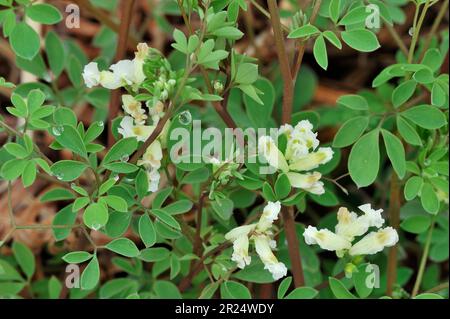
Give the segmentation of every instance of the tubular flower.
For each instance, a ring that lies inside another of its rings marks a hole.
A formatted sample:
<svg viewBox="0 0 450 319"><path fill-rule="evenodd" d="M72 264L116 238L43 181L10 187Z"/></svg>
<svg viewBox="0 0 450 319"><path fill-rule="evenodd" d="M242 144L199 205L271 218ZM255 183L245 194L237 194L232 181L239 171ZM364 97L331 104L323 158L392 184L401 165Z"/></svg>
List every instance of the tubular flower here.
<svg viewBox="0 0 450 319"><path fill-rule="evenodd" d="M238 267L242 269L251 263L251 258L248 253L250 241L254 243L256 252L268 271L272 274L273 278L277 280L283 277L287 274L287 269L285 265L278 261L272 250L276 248L276 244L273 238L273 234L271 230L274 221L278 219L278 216L281 209L281 204L278 202L268 202L264 209L262 214L258 222L253 224L241 226L233 229L225 235L225 238L233 243L233 248L232 261L236 262Z"/></svg>
<svg viewBox="0 0 450 319"><path fill-rule="evenodd" d="M309 121L305 120L300 122L294 127L288 124L282 125L278 131L278 137L284 137L287 141L284 153L279 149L273 139L268 136L262 136L258 142L259 152L266 160L271 167L286 173L292 187L302 189L306 191L318 195L325 194L324 185L320 180L322 176L319 172L303 173L315 169L321 165L325 164L331 160L333 156L333 152L331 148L327 147L318 148L320 142L317 138L317 133L313 132L313 126Z"/></svg>
<svg viewBox="0 0 450 319"><path fill-rule="evenodd" d="M129 95L123 95L122 98L123 108L125 112L126 113L134 118L137 124L141 125L145 124L145 120L147 119L147 116L142 108L142 103L136 100L133 96Z"/></svg>
<svg viewBox="0 0 450 319"><path fill-rule="evenodd" d="M111 90L126 86L130 86L134 89L145 81L146 78L143 69L145 61L150 49L145 43L140 43L137 48L137 51L133 60L122 60L110 66L110 71L99 71L97 63L92 62L85 66L83 76L86 86L89 88L100 85Z"/></svg>
<svg viewBox="0 0 450 319"><path fill-rule="evenodd" d="M142 142L146 141L154 130L154 127L152 126L139 125L135 125L134 120L133 118L129 116L125 116L122 120L119 127L118 132L125 138L132 137L136 137L138 141L142 141Z"/></svg>
<svg viewBox="0 0 450 319"><path fill-rule="evenodd" d="M354 245L350 248L349 254L353 256L362 255L370 255L375 254L381 251L386 247L392 247L398 242L399 238L396 230L391 227L386 227L388 228L381 229L376 232L372 232L367 235Z"/></svg>
<svg viewBox="0 0 450 319"><path fill-rule="evenodd" d="M141 160L140 160L136 163L140 166L144 166L147 168L152 168L159 169L161 166L161 161L163 157L161 143L157 140L154 142L148 147Z"/></svg>
<svg viewBox="0 0 450 319"><path fill-rule="evenodd" d="M399 240L396 230L391 227L383 228L384 220L381 215L383 209L373 210L370 204L359 206L360 210L364 212L364 215L359 216L355 213L350 211L346 208L340 208L337 214L338 223L335 228L335 233L327 229L319 230L312 226L308 226L303 234L306 244L310 245L317 244L323 249L336 252L339 258L347 253L352 256L376 254L381 251L386 247L394 246ZM355 238L365 235L371 227L379 228L379 231L373 231L354 244Z"/></svg>

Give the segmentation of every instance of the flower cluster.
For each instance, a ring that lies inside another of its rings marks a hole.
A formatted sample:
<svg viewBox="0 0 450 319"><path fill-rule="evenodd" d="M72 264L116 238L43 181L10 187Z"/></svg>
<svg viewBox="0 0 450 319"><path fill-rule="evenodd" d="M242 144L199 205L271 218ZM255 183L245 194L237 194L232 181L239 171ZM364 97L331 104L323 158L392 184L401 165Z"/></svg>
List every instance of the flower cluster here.
<svg viewBox="0 0 450 319"><path fill-rule="evenodd" d="M118 132L125 138L134 137L140 142L145 142L152 134L160 120L165 115L164 102L173 90L176 84L176 80L172 79L166 80L165 74L161 74L158 79L152 77L153 85L159 91L158 98L154 95L145 103L148 110L148 114L143 107L143 103L134 96L129 94L122 95L122 107L125 114L119 125ZM138 93L140 89L148 79L144 70L147 63L151 66L155 63L151 58L154 54L154 50L148 47L146 43L142 43L137 46L137 51L133 60L122 60L111 66L109 71L99 71L97 63L92 62L84 67L83 77L88 89L99 85L112 90L124 87L130 92ZM165 138L170 122L168 120L161 134L147 149L142 158L137 164L145 168L149 182L149 191L154 192L158 190L160 175L159 171L163 154ZM147 124L151 119L152 125ZM158 66L158 70L165 69Z"/></svg>
<svg viewBox="0 0 450 319"><path fill-rule="evenodd" d="M382 209L376 210L372 209L370 204L360 205L359 208L364 214L360 216L353 212L351 212L346 208L340 208L337 214L338 223L335 228L335 232L325 229L319 230L315 227L309 226L303 233L306 244L310 245L317 244L323 249L330 251L336 251L337 257L342 257L347 253L351 256L358 256L375 254L381 251L386 247L393 247L399 240L396 230L391 227L381 228L385 221L381 215ZM356 238L364 235L367 234L354 244L352 243ZM366 234L371 227L379 229Z"/></svg>
<svg viewBox="0 0 450 319"><path fill-rule="evenodd" d="M312 132L313 126L308 120L302 120L294 127L288 124L282 126L279 130L278 135L278 139L283 138L286 142L285 148L282 152L278 147L274 140L269 136L262 136L259 140L258 147L259 153L265 158L269 165L276 169L281 171L287 175L292 187L299 188L319 196L325 192L323 183L320 180L322 176L319 172L307 173L300 173L313 170L331 160L333 156L333 150L329 147L322 147L318 148L320 142L317 138L317 133Z"/></svg>
<svg viewBox="0 0 450 319"><path fill-rule="evenodd" d="M108 89L114 90L123 87L128 86L136 90L145 80L145 76L143 70L144 63L149 51L149 47L144 43L140 43L137 48L137 51L133 60L122 60L110 66L110 70L106 71L99 71L98 65L96 62L92 62L85 66L83 74L83 77L87 87L90 88L100 85Z"/></svg>
<svg viewBox="0 0 450 319"><path fill-rule="evenodd" d="M249 255L249 247L250 241L254 242L256 252L264 264L266 269L270 271L274 279L277 280L283 277L287 274L287 268L283 263L278 261L272 250L276 249L276 243L273 239L272 226L274 221L277 220L281 207L280 202L269 202L265 207L258 223L237 227L226 234L225 238L233 242L233 249L232 260L236 262L238 267L242 269L251 263L251 258Z"/></svg>

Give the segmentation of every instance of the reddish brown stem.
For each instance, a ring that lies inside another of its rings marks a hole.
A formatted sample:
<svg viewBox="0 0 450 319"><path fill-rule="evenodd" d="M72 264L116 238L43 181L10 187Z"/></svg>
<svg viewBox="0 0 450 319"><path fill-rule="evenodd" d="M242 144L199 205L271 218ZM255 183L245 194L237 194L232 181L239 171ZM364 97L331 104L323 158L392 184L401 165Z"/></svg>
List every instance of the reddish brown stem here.
<svg viewBox="0 0 450 319"><path fill-rule="evenodd" d="M267 0L272 25L278 58L280 62L280 66L284 84L283 106L282 123L290 123L292 114L293 95L294 89L292 75L290 68L288 56L286 52L283 33L280 18L278 6L276 0Z"/></svg>
<svg viewBox="0 0 450 319"><path fill-rule="evenodd" d="M127 44L129 32L135 0L122 0L121 5L121 20L116 54L115 61L121 60L125 58L127 50ZM121 91L119 90L114 90L112 93L109 111L109 121L110 127L108 135L108 146L111 147L114 143L115 140L111 128L112 122L117 115L119 110L120 103Z"/></svg>
<svg viewBox="0 0 450 319"><path fill-rule="evenodd" d="M291 271L293 275L295 287L299 287L304 286L305 282L303 268L300 253L299 242L297 236L294 217L293 210L294 209L283 207L282 211L282 215L284 224L284 228L288 245L288 249L291 262Z"/></svg>

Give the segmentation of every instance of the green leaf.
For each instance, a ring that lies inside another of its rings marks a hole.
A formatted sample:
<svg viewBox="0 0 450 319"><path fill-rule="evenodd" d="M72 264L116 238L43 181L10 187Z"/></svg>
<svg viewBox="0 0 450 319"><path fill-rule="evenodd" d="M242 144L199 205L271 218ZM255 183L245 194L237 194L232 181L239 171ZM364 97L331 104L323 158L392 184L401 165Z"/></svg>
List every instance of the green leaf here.
<svg viewBox="0 0 450 319"><path fill-rule="evenodd" d="M156 195L152 203L152 208L154 209L161 208L163 204L166 200L172 193L173 191L173 187L167 187L167 188L160 190Z"/></svg>
<svg viewBox="0 0 450 319"><path fill-rule="evenodd" d="M0 259L0 269L2 270L0 273L0 280L2 281L9 280L20 281L24 281L24 280L16 269L9 264L6 260Z"/></svg>
<svg viewBox="0 0 450 319"><path fill-rule="evenodd" d="M137 148L137 142L136 138L132 137L131 138L127 138L119 140L116 144L114 144L105 156L103 160L103 164L111 163L111 162L123 159L125 157L127 157L133 153Z"/></svg>
<svg viewBox="0 0 450 319"><path fill-rule="evenodd" d="M417 197L421 190L423 185L423 178L418 176L414 176L410 178L409 178L405 185L404 190L404 195L406 200L408 201L412 200Z"/></svg>
<svg viewBox="0 0 450 319"><path fill-rule="evenodd" d="M246 287L240 283L233 281L226 281L221 284L220 288L221 296L224 299L251 299L251 294L247 287Z"/></svg>
<svg viewBox="0 0 450 319"><path fill-rule="evenodd" d="M38 54L40 47L40 39L37 33L28 25L24 22L20 22L15 26L10 35L9 39L11 47L15 54L20 57L27 60L31 60Z"/></svg>
<svg viewBox="0 0 450 319"><path fill-rule="evenodd" d="M102 227L105 226L108 221L109 217L108 211L106 207L102 204L97 203L93 203L87 207L83 215L83 220L85 224L85 225L94 230L98 230Z"/></svg>
<svg viewBox="0 0 450 319"><path fill-rule="evenodd" d="M315 289L310 287L300 287L298 288L297 288L287 295L284 299L313 299L317 296L319 292Z"/></svg>
<svg viewBox="0 0 450 319"><path fill-rule="evenodd" d="M342 148L351 145L360 138L367 128L369 123L369 117L365 116L359 116L350 119L342 125L342 126L336 134L333 143L333 147Z"/></svg>
<svg viewBox="0 0 450 319"><path fill-rule="evenodd" d="M91 290L95 288L99 282L100 276L100 270L98 260L96 255L95 254L87 266L82 273L80 282L81 284L81 289L86 290Z"/></svg>
<svg viewBox="0 0 450 319"><path fill-rule="evenodd" d="M313 49L313 53L316 60L319 65L325 70L327 70L328 66L328 61L327 50L325 42L323 35L321 35L316 38L315 43Z"/></svg>
<svg viewBox="0 0 450 319"><path fill-rule="evenodd" d="M66 262L70 264L77 264L82 263L92 258L94 256L93 255L87 252L83 251L74 251L76 252L71 252L63 256L62 259Z"/></svg>
<svg viewBox="0 0 450 319"><path fill-rule="evenodd" d="M169 226L174 228L178 230L181 230L181 228L179 224L174 217L173 217L163 210L161 209L153 209L152 212L153 215Z"/></svg>
<svg viewBox="0 0 450 319"><path fill-rule="evenodd" d="M68 182L75 180L81 176L81 175L88 166L84 163L76 161L68 160L64 160L56 163L51 166L51 171L53 175L57 177L59 180Z"/></svg>
<svg viewBox="0 0 450 319"><path fill-rule="evenodd" d="M341 9L341 0L331 0L329 4L329 15L331 19L334 23L337 23L338 20L340 15Z"/></svg>
<svg viewBox="0 0 450 319"><path fill-rule="evenodd" d="M62 285L58 279L54 276L52 276L48 282L49 299L59 299L62 289Z"/></svg>
<svg viewBox="0 0 450 319"><path fill-rule="evenodd" d="M101 198L102 200L106 202L106 204L115 210L121 212L128 212L128 205L126 201L122 198L118 196L114 195L109 195Z"/></svg>
<svg viewBox="0 0 450 319"><path fill-rule="evenodd" d="M21 159L13 159L4 163L2 167L1 168L1 174L5 180L6 180L10 181L18 178L23 172L28 162L27 160Z"/></svg>
<svg viewBox="0 0 450 319"><path fill-rule="evenodd" d="M411 108L401 113L401 115L414 123L419 126L423 128L431 130L440 128L447 123L445 115L437 108L433 106L429 105L420 105Z"/></svg>
<svg viewBox="0 0 450 319"><path fill-rule="evenodd" d="M233 212L234 206L234 205L233 201L227 198L222 198L222 199L211 202L211 205L213 209L220 218L224 220L229 220L231 217Z"/></svg>
<svg viewBox="0 0 450 319"><path fill-rule="evenodd" d="M404 220L400 225L402 229L408 232L416 234L419 234L424 232L427 231L431 224L431 220L430 216L426 216L419 215L415 216L411 216Z"/></svg>
<svg viewBox="0 0 450 319"><path fill-rule="evenodd" d="M392 102L395 108L397 108L401 106L405 103L411 98L415 91L417 86L417 82L413 80L409 80L405 82L404 82L397 87L396 88L393 92L392 97Z"/></svg>
<svg viewBox="0 0 450 319"><path fill-rule="evenodd" d="M164 211L172 215L176 215L185 213L191 211L193 204L190 200L179 200L179 201L172 203L165 207L164 206Z"/></svg>
<svg viewBox="0 0 450 319"><path fill-rule="evenodd" d="M294 39L295 38L299 38L311 36L315 34L320 33L320 30L316 27L315 26L310 24L307 24L294 30L288 35L288 38Z"/></svg>
<svg viewBox="0 0 450 319"><path fill-rule="evenodd" d="M379 140L379 130L373 130L362 137L356 142L351 151L349 158L348 168L351 176L359 188L368 186L374 182L378 174L380 163Z"/></svg>
<svg viewBox="0 0 450 319"><path fill-rule="evenodd" d="M42 203L54 201L58 201L75 199L75 196L70 190L62 188L54 188L44 194L40 199Z"/></svg>
<svg viewBox="0 0 450 319"><path fill-rule="evenodd" d="M77 125L77 117L75 113L72 109L65 107L59 107L54 111L53 116L54 120L56 124L61 125L69 125L75 128Z"/></svg>
<svg viewBox="0 0 450 319"><path fill-rule="evenodd" d="M439 213L440 203L436 193L431 184L427 183L424 183L422 188L421 195L421 202L423 207L428 213L436 215L435 214Z"/></svg>
<svg viewBox="0 0 450 319"><path fill-rule="evenodd" d="M236 75L234 79L236 83L243 84L252 84L257 80L258 76L258 65L251 63L243 63L238 66L238 67Z"/></svg>
<svg viewBox="0 0 450 319"><path fill-rule="evenodd" d="M65 67L65 59L66 55L65 50L63 44L61 40L55 32L49 31L46 36L45 43L46 53L48 57L48 62L53 73L57 78L62 73Z"/></svg>
<svg viewBox="0 0 450 319"><path fill-rule="evenodd" d="M55 24L61 21L63 17L57 8L52 5L48 4L35 4L26 8L26 15L31 19L37 22L44 24L50 25Z"/></svg>
<svg viewBox="0 0 450 319"><path fill-rule="evenodd" d="M385 144L386 150L389 158L393 166L393 167L400 179L404 179L403 178L406 172L406 164L405 151L402 142L393 134L386 130L382 129L382 133Z"/></svg>
<svg viewBox="0 0 450 319"><path fill-rule="evenodd" d="M286 198L290 194L291 190L291 186L288 177L284 174L280 174L277 179L275 185L275 191L276 195L279 200Z"/></svg>
<svg viewBox="0 0 450 319"><path fill-rule="evenodd" d="M341 42L334 32L327 30L322 33L322 34L329 42L337 48L340 49L342 49L342 44Z"/></svg>
<svg viewBox="0 0 450 319"><path fill-rule="evenodd" d="M133 164L125 162L116 162L114 163L104 164L103 167L113 172L123 174L127 174L132 173L138 170L140 168L139 167Z"/></svg>
<svg viewBox="0 0 450 319"><path fill-rule="evenodd" d="M278 288L277 294L277 298L279 299L283 299L292 282L292 277L287 277L283 279Z"/></svg>
<svg viewBox="0 0 450 319"><path fill-rule="evenodd" d="M148 215L149 214L145 214L140 217L139 222L139 234L142 241L146 247L150 247L154 245L156 242L156 232L153 223Z"/></svg>
<svg viewBox="0 0 450 319"><path fill-rule="evenodd" d="M157 247L159 248L147 248L141 251L139 257L141 259L146 262L154 262L161 261L166 259L170 256L170 252L168 249L161 247Z"/></svg>
<svg viewBox="0 0 450 319"><path fill-rule="evenodd" d="M21 159L26 157L30 154L29 153L22 145L15 143L11 143L8 143L3 146L6 151L13 156Z"/></svg>
<svg viewBox="0 0 450 319"><path fill-rule="evenodd" d="M260 78L253 84L256 88L265 93L260 97L262 104L256 101L248 95L244 95L244 102L246 109L246 113L255 128L265 127L270 120L272 115L273 110L275 101L275 90L271 82L264 78Z"/></svg>
<svg viewBox="0 0 450 319"><path fill-rule="evenodd" d="M34 255L30 249L28 247L21 243L15 241L12 246L13 253L16 260L22 270L29 280L32 277L35 271L35 260Z"/></svg>
<svg viewBox="0 0 450 319"><path fill-rule="evenodd" d="M70 226L74 225L77 216L76 212L72 212L72 205L68 205L62 209L58 212L53 220L53 225L58 226L64 226L60 228L56 227L53 228L53 233L56 241L60 241L67 238L71 232Z"/></svg>
<svg viewBox="0 0 450 319"><path fill-rule="evenodd" d="M24 168L22 175L22 181L25 188L31 186L34 182L36 178L37 172L36 164L32 161L29 161L25 167Z"/></svg>
<svg viewBox="0 0 450 319"><path fill-rule="evenodd" d="M445 298L440 295L432 293L423 293L418 295L413 299L443 299Z"/></svg>
<svg viewBox="0 0 450 319"><path fill-rule="evenodd" d="M339 299L356 299L356 298L343 284L340 280L336 279L337 278L330 277L329 279L329 283L331 290L336 298Z"/></svg>
<svg viewBox="0 0 450 319"><path fill-rule="evenodd" d="M62 125L57 127L53 130L53 133L57 142L62 146L87 159L87 152L86 147L79 133L73 126L66 125Z"/></svg>
<svg viewBox="0 0 450 319"><path fill-rule="evenodd" d="M223 38L230 40L237 40L243 37L244 34L238 29L234 27L230 26L226 26L216 30L212 33L215 36Z"/></svg>
<svg viewBox="0 0 450 319"><path fill-rule="evenodd" d="M372 292L374 287L370 284L371 276L374 276L373 271L367 271L373 267L372 265L364 263L366 264L359 265L357 269L357 271L352 272L352 277L355 287L357 293L360 298L365 298L369 297Z"/></svg>
<svg viewBox="0 0 450 319"><path fill-rule="evenodd" d="M105 246L107 249L116 253L130 258L137 257L139 254L139 250L134 243L134 242L127 238L120 238L112 241Z"/></svg>
<svg viewBox="0 0 450 319"><path fill-rule="evenodd" d="M337 101L337 105L341 105L354 110L368 110L369 106L367 100L363 97L359 95L343 95L345 96L341 96Z"/></svg>
<svg viewBox="0 0 450 319"><path fill-rule="evenodd" d="M397 128L400 134L406 142L412 145L418 146L422 146L423 144L421 139L415 128L410 124L409 124L407 120L400 116L397 116Z"/></svg>
<svg viewBox="0 0 450 319"><path fill-rule="evenodd" d="M367 7L365 6L360 6L352 9L345 14L343 18L339 21L339 25L343 25L345 26L354 24L358 24L366 21L367 18L369 13L367 11Z"/></svg>
<svg viewBox="0 0 450 319"><path fill-rule="evenodd" d="M74 55L73 55L69 57L66 69L70 80L74 86L78 88L83 86L83 80L82 75L83 69L82 71L82 66L79 59Z"/></svg>
<svg viewBox="0 0 450 319"><path fill-rule="evenodd" d="M139 199L143 199L148 193L149 185L148 179L145 170L141 169L136 176L135 185L136 192L138 196Z"/></svg>
<svg viewBox="0 0 450 319"><path fill-rule="evenodd" d="M362 52L371 52L377 50L380 46L379 42L378 42L377 38L373 32L363 29L355 29L357 30L343 31L341 34L343 40L347 45L356 50Z"/></svg>
<svg viewBox="0 0 450 319"><path fill-rule="evenodd" d="M154 284L154 289L156 294L158 298L163 299L180 299L182 298L180 293L176 285L171 282L158 280Z"/></svg>

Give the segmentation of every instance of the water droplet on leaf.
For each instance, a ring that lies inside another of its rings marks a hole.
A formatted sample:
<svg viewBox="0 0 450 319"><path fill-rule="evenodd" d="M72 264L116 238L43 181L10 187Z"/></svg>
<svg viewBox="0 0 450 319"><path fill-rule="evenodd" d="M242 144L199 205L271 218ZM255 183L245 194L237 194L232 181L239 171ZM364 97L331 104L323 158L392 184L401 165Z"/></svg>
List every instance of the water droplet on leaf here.
<svg viewBox="0 0 450 319"><path fill-rule="evenodd" d="M188 111L183 111L183 112L179 114L179 122L183 125L187 125L191 124L192 120L192 116L190 112Z"/></svg>
<svg viewBox="0 0 450 319"><path fill-rule="evenodd" d="M52 128L52 131L55 136L60 136L64 131L64 127L62 126L56 126Z"/></svg>

